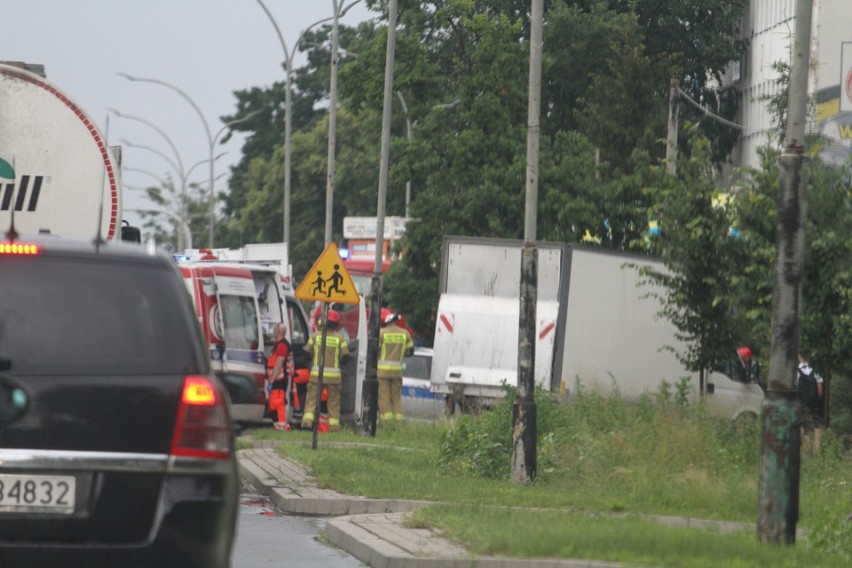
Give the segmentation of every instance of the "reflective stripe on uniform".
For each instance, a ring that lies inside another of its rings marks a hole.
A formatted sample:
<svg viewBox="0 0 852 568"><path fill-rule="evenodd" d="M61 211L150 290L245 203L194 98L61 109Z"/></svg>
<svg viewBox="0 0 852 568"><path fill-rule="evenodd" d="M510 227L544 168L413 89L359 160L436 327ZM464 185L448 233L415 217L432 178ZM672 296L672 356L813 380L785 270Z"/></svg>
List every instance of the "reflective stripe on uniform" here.
<svg viewBox="0 0 852 568"><path fill-rule="evenodd" d="M392 371L401 371L403 367L402 362L404 358L407 344L411 342L410 337L406 332L397 332L387 331L382 333L380 338L381 346L377 368Z"/></svg>
<svg viewBox="0 0 852 568"><path fill-rule="evenodd" d="M403 370L403 365L401 361L383 360L379 360L377 366L378 369L389 370Z"/></svg>
<svg viewBox="0 0 852 568"><path fill-rule="evenodd" d="M332 360L329 362L327 356L325 363L330 365L325 367L323 373L324 377L333 378L342 378L342 372L339 366L342 340L340 337L332 335L326 335L325 349L332 349ZM309 376L319 378L319 371L321 350L316 347L321 343L321 336L312 336L309 341L313 348L313 365Z"/></svg>
<svg viewBox="0 0 852 568"><path fill-rule="evenodd" d="M324 377L331 378L337 378L342 377L342 372L340 368L334 367L325 367L323 373ZM312 368L311 373L311 377L319 377L319 368Z"/></svg>

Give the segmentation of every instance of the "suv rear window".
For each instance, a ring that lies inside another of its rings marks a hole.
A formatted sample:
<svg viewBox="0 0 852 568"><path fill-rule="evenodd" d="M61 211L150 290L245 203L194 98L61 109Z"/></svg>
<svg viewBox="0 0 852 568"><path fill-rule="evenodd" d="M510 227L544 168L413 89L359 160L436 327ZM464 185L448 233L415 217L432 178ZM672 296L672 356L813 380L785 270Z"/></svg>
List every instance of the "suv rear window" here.
<svg viewBox="0 0 852 568"><path fill-rule="evenodd" d="M168 374L198 372L195 330L190 328L189 304L179 281L166 265L140 264L92 259L41 257L6 259L0 267L0 359L11 362L11 373L18 375L41 375Z"/></svg>

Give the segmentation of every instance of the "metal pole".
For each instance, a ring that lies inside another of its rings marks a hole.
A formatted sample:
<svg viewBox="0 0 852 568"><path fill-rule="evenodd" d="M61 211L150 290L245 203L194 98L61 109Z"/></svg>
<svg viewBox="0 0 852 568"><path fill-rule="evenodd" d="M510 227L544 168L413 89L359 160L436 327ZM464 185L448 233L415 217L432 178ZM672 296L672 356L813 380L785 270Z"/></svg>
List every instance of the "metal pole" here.
<svg viewBox="0 0 852 568"><path fill-rule="evenodd" d="M177 93L189 103L201 121L208 141L209 169L209 174L210 194L208 206L209 210L209 246L213 248L213 222L214 200L213 196L214 164L213 151L214 153L214 142L209 125L197 103L185 92L178 87L168 82L162 80L150 78L139 78L123 73L118 73L118 75L124 77L133 82L144 82L157 84L165 87Z"/></svg>
<svg viewBox="0 0 852 568"><path fill-rule="evenodd" d="M678 79L672 78L670 84L670 91L666 154L666 169L668 175L676 175L677 144L678 134L678 117L679 113L678 94Z"/></svg>
<svg viewBox="0 0 852 568"><path fill-rule="evenodd" d="M285 171L283 207L283 242L288 244L290 239L291 199L291 171L292 133L292 57L288 57L285 64L286 76L285 109Z"/></svg>
<svg viewBox="0 0 852 568"><path fill-rule="evenodd" d="M342 1L332 0L334 15L332 33L332 43L330 67L329 116L327 170L325 225L325 245L326 247L332 242L333 200L335 166L336 144L337 90L337 82L339 55L339 18Z"/></svg>
<svg viewBox="0 0 852 568"><path fill-rule="evenodd" d="M322 322L321 339L321 346L313 348L320 348L317 386L315 410L314 420L312 424L312 441L311 448L315 450L317 446L318 429L321 415L321 399L322 395L324 374L327 333L327 328L329 305L324 301L321 313Z"/></svg>
<svg viewBox="0 0 852 568"><path fill-rule="evenodd" d="M409 146L412 144L412 126L406 101L401 91L397 91L396 93L400 101L405 115L407 140ZM410 177L406 182L405 197L405 216L406 218L410 217L411 183Z"/></svg>
<svg viewBox="0 0 852 568"><path fill-rule="evenodd" d="M292 70L293 60L299 44L307 31L320 24L333 19L333 17L326 17L311 24L302 31L294 43L292 53L288 48L276 20L262 0L256 0L264 11L274 28L284 53L284 61L282 65L285 71L286 79L285 102L285 148L283 214L283 242L289 243L290 237L290 221L291 213L290 209L291 193L291 147L292 125Z"/></svg>
<svg viewBox="0 0 852 568"><path fill-rule="evenodd" d="M796 385L800 327L799 314L805 238L806 189L808 176L807 159L805 155L805 122L807 118L807 89L812 16L812 0L798 0L796 7L796 32L788 95L788 118L785 150L780 159L780 182L776 231L776 255L771 328L772 332L769 380L762 412L761 433L761 453L757 531L759 541L776 544L794 544L799 511L801 414Z"/></svg>
<svg viewBox="0 0 852 568"><path fill-rule="evenodd" d="M385 208L387 191L389 164L391 113L393 93L393 78L396 36L397 14L397 0L388 0L388 29L384 89L379 183L378 190L375 259L371 287L370 320L369 324L367 368L364 384L363 413L364 417L362 423L365 435L375 436L377 423L378 382L377 377L378 344L382 289L382 267L383 261Z"/></svg>
<svg viewBox="0 0 852 568"><path fill-rule="evenodd" d="M209 247L214 248L215 228L215 199L214 182L216 178L214 167L215 160L214 155L215 144L221 134L229 127L245 121L260 111L256 111L241 118L228 122L219 130L215 136L211 135L210 127L199 106L187 93L175 85L166 81L154 78L141 78L119 72L118 75L127 79L132 82L141 82L161 85L177 93L190 104L200 119L204 128L208 143L209 165L208 179L209 187L208 219L209 223Z"/></svg>
<svg viewBox="0 0 852 568"><path fill-rule="evenodd" d="M528 96L528 125L525 214L524 232L525 242L522 250L519 315L518 385L513 410L513 430L512 481L516 483L531 483L536 477L537 430L535 398L535 361L537 286L537 250L535 245L537 226L537 195L539 171L540 105L543 29L543 0L532 0L531 11L530 60Z"/></svg>
<svg viewBox="0 0 852 568"><path fill-rule="evenodd" d="M180 154L175 144L172 140L160 127L148 120L138 116L125 114L113 108L106 109L120 118L125 118L142 123L156 131L168 144L175 155L176 163L178 172L181 179L181 201L179 209L183 223L188 225L188 221L185 209L186 205L186 174ZM177 245L179 249L188 248L182 241L182 236L179 232Z"/></svg>
<svg viewBox="0 0 852 568"><path fill-rule="evenodd" d="M124 210L130 212L136 212L156 214L162 214L167 216L177 223L184 233L184 237L188 244L187 248L192 248L192 236L187 224L182 221L181 217L176 214L175 213L165 209L128 208Z"/></svg>

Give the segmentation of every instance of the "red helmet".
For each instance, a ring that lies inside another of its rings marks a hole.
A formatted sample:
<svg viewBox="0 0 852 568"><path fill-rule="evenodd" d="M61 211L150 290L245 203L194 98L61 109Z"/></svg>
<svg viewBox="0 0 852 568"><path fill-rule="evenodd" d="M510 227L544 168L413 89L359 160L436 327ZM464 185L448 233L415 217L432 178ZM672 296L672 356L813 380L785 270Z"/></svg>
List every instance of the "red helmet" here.
<svg viewBox="0 0 852 568"><path fill-rule="evenodd" d="M328 312L327 318L329 323L335 324L339 324L341 319L339 313L335 310L330 309Z"/></svg>
<svg viewBox="0 0 852 568"><path fill-rule="evenodd" d="M381 325L388 325L400 317L387 308L382 308L381 315Z"/></svg>
<svg viewBox="0 0 852 568"><path fill-rule="evenodd" d="M739 347L737 350L737 354L743 359L752 358L753 354L749 347L743 346L744 347Z"/></svg>
<svg viewBox="0 0 852 568"><path fill-rule="evenodd" d="M392 314L391 310L385 307L382 307L380 311L380 323L384 323L387 317Z"/></svg>

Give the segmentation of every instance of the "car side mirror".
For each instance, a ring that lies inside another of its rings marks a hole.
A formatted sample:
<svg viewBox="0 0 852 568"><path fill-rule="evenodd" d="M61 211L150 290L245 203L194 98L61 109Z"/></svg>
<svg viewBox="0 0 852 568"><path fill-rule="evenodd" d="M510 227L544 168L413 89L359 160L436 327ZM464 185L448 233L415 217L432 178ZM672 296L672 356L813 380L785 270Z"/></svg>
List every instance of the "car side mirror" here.
<svg viewBox="0 0 852 568"><path fill-rule="evenodd" d="M0 426L11 424L23 416L29 408L31 400L30 396L26 392L17 382L7 375L0 375Z"/></svg>

